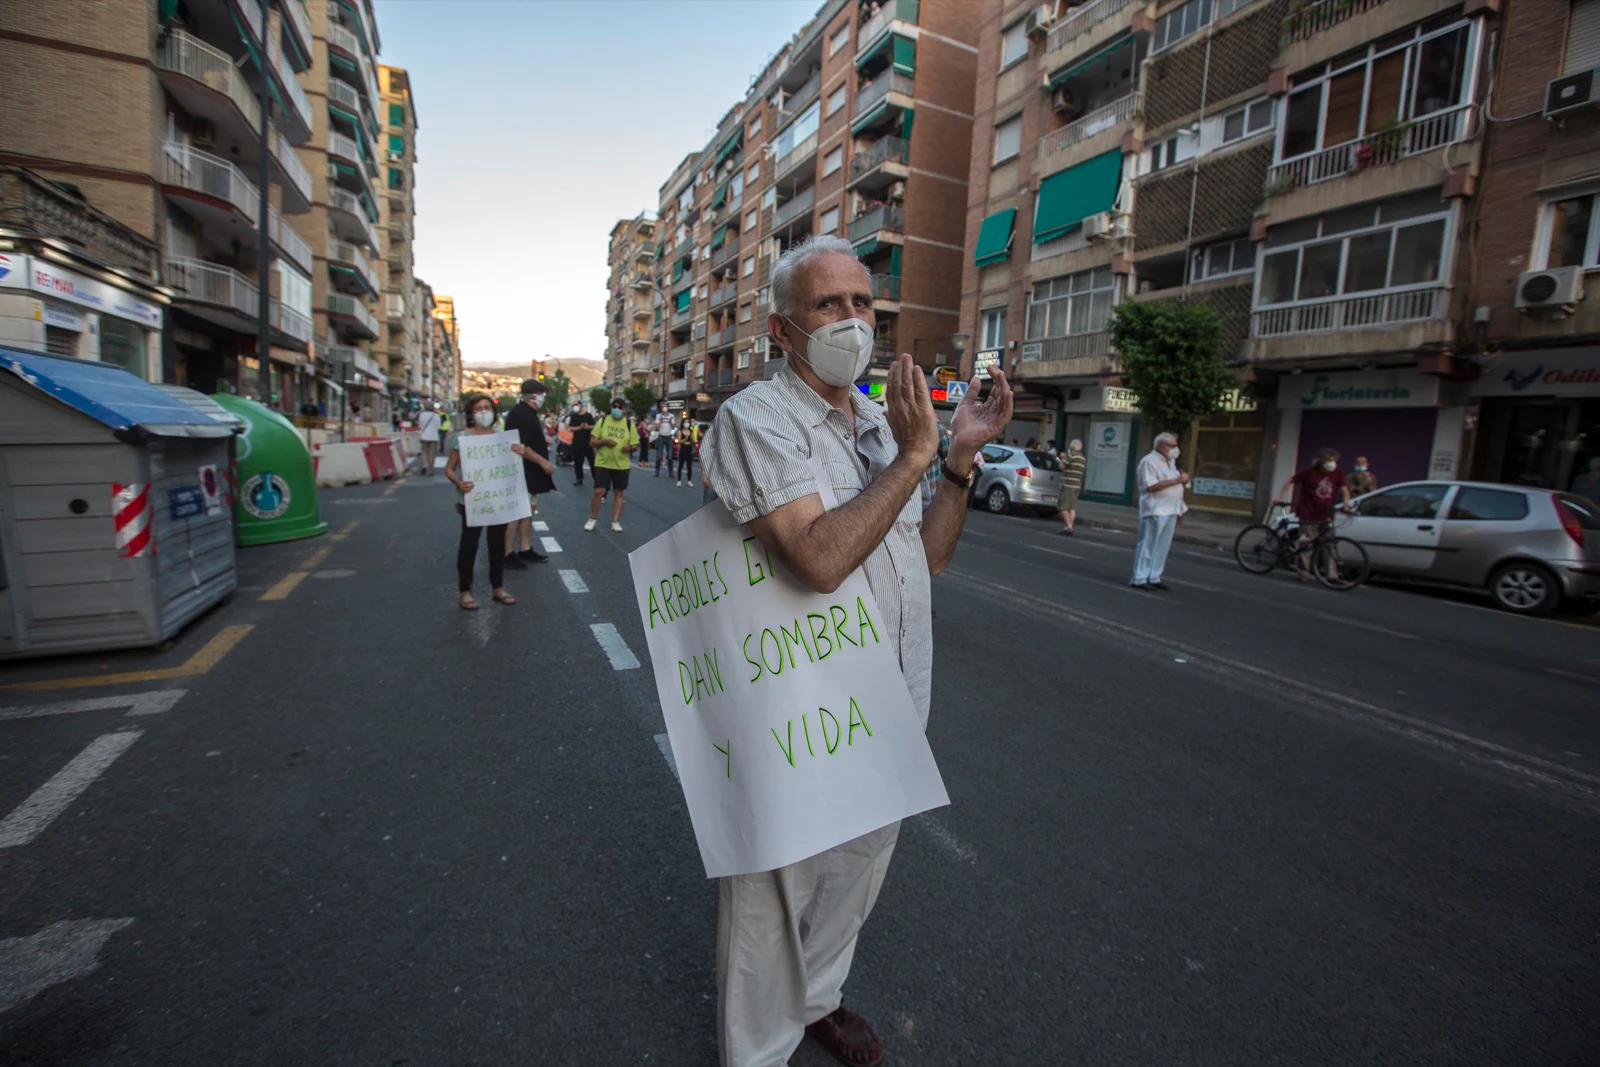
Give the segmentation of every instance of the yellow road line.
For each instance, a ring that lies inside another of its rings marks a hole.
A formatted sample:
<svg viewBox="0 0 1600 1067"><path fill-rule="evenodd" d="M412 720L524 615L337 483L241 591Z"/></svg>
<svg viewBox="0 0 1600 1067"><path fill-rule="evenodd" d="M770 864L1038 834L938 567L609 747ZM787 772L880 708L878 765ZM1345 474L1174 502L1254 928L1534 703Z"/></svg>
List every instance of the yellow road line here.
<svg viewBox="0 0 1600 1067"><path fill-rule="evenodd" d="M328 556L331 552L331 547L323 547L316 551L303 562L302 567L307 570L312 570L319 566Z"/></svg>
<svg viewBox="0 0 1600 1067"><path fill-rule="evenodd" d="M359 525L359 521L353 521L342 528L337 533L329 535L328 539L333 542L337 542L342 541Z"/></svg>
<svg viewBox="0 0 1600 1067"><path fill-rule="evenodd" d="M259 597L258 601L280 601L288 597L293 591L308 575L308 571L297 571L288 573Z"/></svg>
<svg viewBox="0 0 1600 1067"><path fill-rule="evenodd" d="M398 487L399 483L395 482L388 487L382 494L384 496L392 496Z"/></svg>
<svg viewBox="0 0 1600 1067"><path fill-rule="evenodd" d="M225 627L181 665L175 667L93 676L82 676L6 685L4 689L34 691L116 685L196 676L208 673L254 629L252 623Z"/></svg>

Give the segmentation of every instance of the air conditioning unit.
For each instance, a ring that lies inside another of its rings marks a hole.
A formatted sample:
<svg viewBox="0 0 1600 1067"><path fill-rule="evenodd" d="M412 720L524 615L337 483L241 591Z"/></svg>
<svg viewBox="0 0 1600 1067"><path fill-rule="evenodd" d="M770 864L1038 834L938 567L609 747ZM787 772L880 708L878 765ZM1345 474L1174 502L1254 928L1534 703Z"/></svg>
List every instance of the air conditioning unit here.
<svg viewBox="0 0 1600 1067"><path fill-rule="evenodd" d="M905 198L906 184L904 181L897 181L890 184L887 190L886 196L889 201L901 201Z"/></svg>
<svg viewBox="0 0 1600 1067"><path fill-rule="evenodd" d="M1595 104L1600 102L1600 68L1556 78L1548 83L1544 116L1550 118Z"/></svg>
<svg viewBox="0 0 1600 1067"><path fill-rule="evenodd" d="M1572 266L1525 272L1519 276L1515 303L1517 308L1525 310L1538 309L1556 309L1570 312L1583 297L1583 267Z"/></svg>
<svg viewBox="0 0 1600 1067"><path fill-rule="evenodd" d="M1072 95L1064 85L1051 90L1050 105L1053 112L1064 113L1075 106Z"/></svg>
<svg viewBox="0 0 1600 1067"><path fill-rule="evenodd" d="M1025 34L1030 37L1037 37L1044 36L1048 31L1053 15L1051 5L1042 5L1029 12L1025 21Z"/></svg>
<svg viewBox="0 0 1600 1067"><path fill-rule="evenodd" d="M1113 227L1111 214L1107 212L1098 212L1084 217L1082 224L1082 232L1084 237L1091 240L1108 238L1113 236Z"/></svg>
<svg viewBox="0 0 1600 1067"><path fill-rule="evenodd" d="M404 157L402 152L391 151L387 151L387 161L397 163L403 162Z"/></svg>

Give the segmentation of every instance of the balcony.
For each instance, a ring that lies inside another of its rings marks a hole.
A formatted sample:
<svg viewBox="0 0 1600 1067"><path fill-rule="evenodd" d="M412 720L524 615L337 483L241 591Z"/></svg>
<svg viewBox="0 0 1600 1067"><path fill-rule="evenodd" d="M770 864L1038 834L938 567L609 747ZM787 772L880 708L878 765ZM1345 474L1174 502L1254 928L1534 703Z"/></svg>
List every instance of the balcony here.
<svg viewBox="0 0 1600 1067"><path fill-rule="evenodd" d="M852 188L881 189L895 181L904 180L908 175L909 142L899 137L890 135L881 138L852 156L851 161L849 184Z"/></svg>
<svg viewBox="0 0 1600 1067"><path fill-rule="evenodd" d="M775 233L788 227L803 216L809 224L811 213L815 203L815 187L811 187L785 203L777 206L773 216L772 231Z"/></svg>
<svg viewBox="0 0 1600 1067"><path fill-rule="evenodd" d="M1018 365L1014 369L1019 378L1074 377L1096 375L1110 372L1112 361L1109 332L1096 331L1026 342L1020 346Z"/></svg>
<svg viewBox="0 0 1600 1067"><path fill-rule="evenodd" d="M168 142L163 145L164 170L162 179L164 190L169 197L183 201L186 209L206 223L231 230L254 227L259 219L259 189L231 162L185 145Z"/></svg>
<svg viewBox="0 0 1600 1067"><path fill-rule="evenodd" d="M648 274L641 272L635 272L628 278L628 285L636 290L649 291L653 289L654 285L652 278Z"/></svg>
<svg viewBox="0 0 1600 1067"><path fill-rule="evenodd" d="M1068 57L1054 55L1068 49L1075 40L1113 15L1128 7L1130 0L1095 0L1093 2L1079 7L1063 17L1050 31L1047 38L1045 53L1047 66L1051 66Z"/></svg>
<svg viewBox="0 0 1600 1067"><path fill-rule="evenodd" d="M1443 319L1448 305L1446 287L1437 285L1304 302L1286 306L1260 309L1252 315L1252 337L1269 338L1308 333L1323 333L1359 330L1386 330L1397 325Z"/></svg>
<svg viewBox="0 0 1600 1067"><path fill-rule="evenodd" d="M362 197L345 189L330 185L328 189L330 216L336 231L342 238L361 245L376 254L380 247L376 230L370 220L370 214Z"/></svg>
<svg viewBox="0 0 1600 1067"><path fill-rule="evenodd" d="M857 54L868 50L880 35L889 28L891 21L898 20L914 24L918 22L920 14L920 0L885 0L881 8L872 18L862 25L857 37L858 45Z"/></svg>
<svg viewBox="0 0 1600 1067"><path fill-rule="evenodd" d="M355 245L339 241L330 241L328 246L329 266L337 273L342 272L348 277L353 276L367 295L376 296L380 290L376 273Z"/></svg>
<svg viewBox="0 0 1600 1067"><path fill-rule="evenodd" d="M902 208L891 205L880 205L865 211L850 223L848 233L850 242L856 242L884 232L904 234L904 214Z"/></svg>
<svg viewBox="0 0 1600 1067"><path fill-rule="evenodd" d="M260 43L265 43L265 36L266 17L264 0L233 0L231 6L243 16L255 42Z"/></svg>
<svg viewBox="0 0 1600 1067"><path fill-rule="evenodd" d="M283 117L293 142L304 142L310 138L313 131L311 105L288 62L285 54L280 50L272 63L273 72L283 92L283 97L287 102Z"/></svg>
<svg viewBox="0 0 1600 1067"><path fill-rule="evenodd" d="M1337 179L1354 173L1388 165L1468 139L1473 135L1475 105L1468 104L1427 115L1370 135L1274 165L1268 172L1266 195L1275 196L1303 187Z"/></svg>
<svg viewBox="0 0 1600 1067"><path fill-rule="evenodd" d="M707 309L714 310L733 302L737 295L735 282L730 282L711 292Z"/></svg>
<svg viewBox="0 0 1600 1067"><path fill-rule="evenodd" d="M685 342L671 348L668 362L675 363L688 359L691 353L693 347L692 342Z"/></svg>
<svg viewBox="0 0 1600 1067"><path fill-rule="evenodd" d="M336 5L330 4L327 31L327 42L330 49L343 53L343 58L358 70L358 86L368 95L375 108L381 99L370 60L358 36L340 23L335 13Z"/></svg>
<svg viewBox="0 0 1600 1067"><path fill-rule="evenodd" d="M312 319L286 306L274 298L270 305L271 323L278 331L302 345L308 345L312 338L313 328Z"/></svg>
<svg viewBox="0 0 1600 1067"><path fill-rule="evenodd" d="M310 209L312 189L311 175L299 158L294 147L283 134L274 127L269 132L269 145L273 159L278 165L278 176L282 183L284 209L291 214L301 213Z"/></svg>
<svg viewBox="0 0 1600 1067"><path fill-rule="evenodd" d="M731 347L735 340L736 328L732 324L720 330L711 332L707 339L707 351L715 351Z"/></svg>
<svg viewBox="0 0 1600 1067"><path fill-rule="evenodd" d="M915 90L913 76L898 72L890 66L880 73L857 93L851 129L858 132L868 126L863 120L869 117L875 107L886 100L891 92L910 98ZM910 106L911 101L907 99L900 106Z"/></svg>
<svg viewBox="0 0 1600 1067"><path fill-rule="evenodd" d="M671 380L667 384L667 394L669 397L686 395L689 391L689 382L687 378L679 378Z"/></svg>
<svg viewBox="0 0 1600 1067"><path fill-rule="evenodd" d="M874 302L893 302L897 304L901 298L901 277L897 275L881 274L872 274L871 279L871 284Z"/></svg>
<svg viewBox="0 0 1600 1067"><path fill-rule="evenodd" d="M385 295L386 315L387 319L391 324L404 322L406 310L404 295L390 293Z"/></svg>
<svg viewBox="0 0 1600 1067"><path fill-rule="evenodd" d="M329 78L326 82L328 101L332 104L338 105L359 121L364 119L367 127L368 134L375 138L379 131L372 103L346 82L337 79Z"/></svg>
<svg viewBox="0 0 1600 1067"><path fill-rule="evenodd" d="M294 229L286 223L275 209L269 209L268 231L269 239L279 250L283 258L300 268L301 272L309 275L313 269L313 253L308 243L304 241Z"/></svg>
<svg viewBox="0 0 1600 1067"><path fill-rule="evenodd" d="M296 38L296 42L302 54L306 57L312 57L314 53L311 21L303 0L282 0L280 5L285 17L284 21L292 30Z"/></svg>
<svg viewBox="0 0 1600 1067"><path fill-rule="evenodd" d="M203 318L229 328L244 332L254 329L258 321L258 290L255 284L233 269L200 260L183 257L168 257L163 282L178 291L180 303L205 305L194 310Z"/></svg>
<svg viewBox="0 0 1600 1067"><path fill-rule="evenodd" d="M226 131L242 142L258 137L261 118L260 106L255 92L227 54L180 29L173 29L157 48L156 66L164 85L190 113L208 120L221 131Z"/></svg>
<svg viewBox="0 0 1600 1067"><path fill-rule="evenodd" d="M738 237L729 237L719 249L712 250L711 270L718 270L737 257L740 249L740 241Z"/></svg>
<svg viewBox="0 0 1600 1067"><path fill-rule="evenodd" d="M1315 0L1315 2L1302 2L1284 19L1281 39L1285 45L1307 39L1333 26L1379 5L1386 0Z"/></svg>
<svg viewBox="0 0 1600 1067"><path fill-rule="evenodd" d="M690 321L692 316L692 307L676 311L673 315L671 321L671 326L674 328L687 325Z"/></svg>
<svg viewBox="0 0 1600 1067"><path fill-rule="evenodd" d="M326 312L335 323L349 333L364 336L369 340L378 338L378 326L376 320L363 301L344 294L336 293L328 293L326 300Z"/></svg>
<svg viewBox="0 0 1600 1067"><path fill-rule="evenodd" d="M369 172L365 153L355 139L331 129L327 132L327 142L326 146L330 159L342 162L359 176L363 183L370 183L374 176Z"/></svg>
<svg viewBox="0 0 1600 1067"><path fill-rule="evenodd" d="M798 116L819 97L821 85L821 74L819 70L798 89L789 95L779 110L777 119L774 125L775 132L781 129Z"/></svg>
<svg viewBox="0 0 1600 1067"><path fill-rule="evenodd" d="M1133 120L1140 110L1141 100L1140 93L1134 92L1087 113L1078 119L1041 137L1038 143L1038 157L1041 161L1048 156L1066 149L1100 133L1108 131Z"/></svg>
<svg viewBox="0 0 1600 1067"><path fill-rule="evenodd" d="M786 154L776 160L773 182L782 182L791 175L795 175L795 181L798 182L810 177L809 173L800 173L800 168L815 161L818 142L818 135L813 133L790 149Z"/></svg>
<svg viewBox="0 0 1600 1067"><path fill-rule="evenodd" d="M636 304L632 310L632 318L639 321L646 321L650 319L651 315L650 307Z"/></svg>
<svg viewBox="0 0 1600 1067"><path fill-rule="evenodd" d="M657 248L655 241L647 241L642 243L634 249L634 258L640 260L651 260L655 255Z"/></svg>

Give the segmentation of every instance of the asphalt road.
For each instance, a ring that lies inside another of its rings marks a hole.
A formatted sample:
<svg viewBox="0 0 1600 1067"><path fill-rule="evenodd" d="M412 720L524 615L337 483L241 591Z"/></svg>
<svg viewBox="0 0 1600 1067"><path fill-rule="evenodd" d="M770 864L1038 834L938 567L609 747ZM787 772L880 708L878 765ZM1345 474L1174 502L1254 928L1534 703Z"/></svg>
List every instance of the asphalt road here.
<svg viewBox="0 0 1600 1067"><path fill-rule="evenodd" d="M894 1064L1596 1064L1600 1055L1600 630L1568 622L1513 618L1472 602L1382 587L1341 594L1246 574L1214 552L1177 545L1165 595L1127 589L1132 539L1103 531L1057 538L1039 521L974 515L951 571L935 581L936 669L930 739L954 803L908 823L847 988L848 1003L876 1022ZM454 603L455 518L442 477L324 493L324 510L339 538L244 551L240 592L165 651L0 667L0 686L178 668L174 675L50 690L0 690L0 842L0 901L0 1064L714 1064L714 889L704 879L681 795L656 740L662 726L648 669L615 670L590 627L611 622L641 660L646 650L625 554L694 510L700 493L635 473L621 534L580 531L587 503L564 473L541 518L563 551L507 582L521 603L464 614ZM239 639L213 667L202 652L221 633ZM832 1062L804 1045L795 1065Z"/></svg>

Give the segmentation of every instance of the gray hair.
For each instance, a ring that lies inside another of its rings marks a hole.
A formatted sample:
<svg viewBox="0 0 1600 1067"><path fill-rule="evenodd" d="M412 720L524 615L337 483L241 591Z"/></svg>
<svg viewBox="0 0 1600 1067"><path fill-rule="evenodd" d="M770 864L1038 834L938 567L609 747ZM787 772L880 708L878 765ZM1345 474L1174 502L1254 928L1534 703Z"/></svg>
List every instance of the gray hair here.
<svg viewBox="0 0 1600 1067"><path fill-rule="evenodd" d="M1174 446L1178 445L1179 441L1176 435L1170 432L1163 432L1156 435L1153 442L1153 447L1157 447L1164 443Z"/></svg>
<svg viewBox="0 0 1600 1067"><path fill-rule="evenodd" d="M772 268L771 277L772 297L775 310L781 315L789 318L795 311L795 277L802 264L807 260L817 255L838 253L857 259L853 246L842 238L832 235L814 235L791 247L780 256Z"/></svg>
<svg viewBox="0 0 1600 1067"><path fill-rule="evenodd" d="M1081 452L1083 449L1083 443L1081 439L1073 438L1069 444L1069 451L1075 453Z"/></svg>

